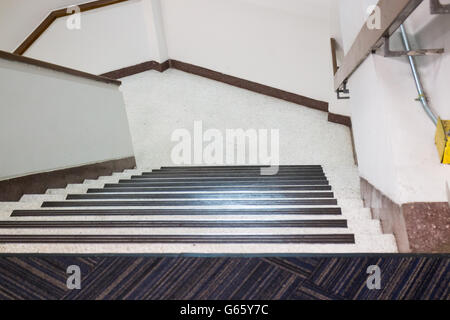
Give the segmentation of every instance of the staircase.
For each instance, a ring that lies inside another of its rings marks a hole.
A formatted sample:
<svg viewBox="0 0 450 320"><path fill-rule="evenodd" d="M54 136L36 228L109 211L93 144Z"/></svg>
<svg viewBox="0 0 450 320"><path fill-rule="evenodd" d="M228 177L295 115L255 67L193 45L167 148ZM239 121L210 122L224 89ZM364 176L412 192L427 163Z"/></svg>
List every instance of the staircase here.
<svg viewBox="0 0 450 320"><path fill-rule="evenodd" d="M261 176L259 166L168 167L150 171L130 170L78 184L69 185L64 189L49 189L45 195L24 195L20 201L15 203L0 203L0 253L190 253L213 254L310 253L397 252L394 236L383 234L378 220L372 220L369 209L364 208L360 199L337 199L321 165L291 165L281 166L276 176Z"/></svg>

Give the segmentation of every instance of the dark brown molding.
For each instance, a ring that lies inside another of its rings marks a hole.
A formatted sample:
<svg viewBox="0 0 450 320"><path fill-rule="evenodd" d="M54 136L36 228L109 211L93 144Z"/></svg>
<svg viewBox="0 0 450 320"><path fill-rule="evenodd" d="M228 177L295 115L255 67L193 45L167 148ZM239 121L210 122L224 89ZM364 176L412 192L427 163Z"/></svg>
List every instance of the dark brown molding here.
<svg viewBox="0 0 450 320"><path fill-rule="evenodd" d="M39 60L34 59L3 51L0 50L0 59L3 59L11 61L18 62L35 66L75 76L105 83L117 85L121 85L120 81L101 76L96 75L65 67L59 65L53 64Z"/></svg>
<svg viewBox="0 0 450 320"><path fill-rule="evenodd" d="M352 128L352 124L351 119L349 116L342 115L329 112L328 115L328 121L330 122L339 124L344 125L350 128Z"/></svg>
<svg viewBox="0 0 450 320"><path fill-rule="evenodd" d="M162 63L157 62L152 60L153 61L149 61L128 67L123 68L106 73L100 75L103 77L107 77L113 79L118 79L151 70L156 70L160 72L163 72L170 68L169 60Z"/></svg>
<svg viewBox="0 0 450 320"><path fill-rule="evenodd" d="M365 207L371 208L373 218L381 220L382 227L384 233L394 234L396 239L399 252L405 253L409 252L420 253L450 253L450 205L446 202L410 203L399 205L390 199L366 180L361 177L361 193Z"/></svg>
<svg viewBox="0 0 450 320"><path fill-rule="evenodd" d="M136 167L136 162L134 157L130 157L122 159L107 161L99 163L71 168L36 174L0 181L0 201L18 201L25 194L44 194L47 189L56 188L65 188L67 184L76 183L82 183L86 179L96 179L100 176L108 176L115 172L121 172L126 169L132 169Z"/></svg>
<svg viewBox="0 0 450 320"><path fill-rule="evenodd" d="M161 63L154 61L150 61L117 70L102 74L101 76L117 79L136 74L150 70L156 70L160 72L163 72L170 68L172 68L214 80L262 94L277 98L311 108L326 112L328 112L328 103L278 89L243 79L228 75L215 71L198 66L171 59ZM349 117L337 115L331 118L347 123L351 122Z"/></svg>
<svg viewBox="0 0 450 320"><path fill-rule="evenodd" d="M273 97L304 106L326 112L328 111L328 103L285 91L275 88L225 74L198 66L171 59L170 62L170 67L186 72L221 82L241 88Z"/></svg>
<svg viewBox="0 0 450 320"><path fill-rule="evenodd" d="M24 41L14 52L14 53L19 55L23 55L27 50L48 28L56 19L74 14L68 12L69 7L61 9L57 10L51 12L44 20ZM83 12L123 2L130 0L100 0L78 5L80 12Z"/></svg>

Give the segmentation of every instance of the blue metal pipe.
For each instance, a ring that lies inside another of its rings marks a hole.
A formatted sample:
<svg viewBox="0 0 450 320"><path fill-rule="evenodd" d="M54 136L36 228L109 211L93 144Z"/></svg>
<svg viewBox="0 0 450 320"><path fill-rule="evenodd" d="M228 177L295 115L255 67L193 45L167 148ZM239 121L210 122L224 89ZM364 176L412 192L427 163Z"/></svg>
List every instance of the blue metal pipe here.
<svg viewBox="0 0 450 320"><path fill-rule="evenodd" d="M420 77L416 67L415 61L413 56L408 56L408 58L419 95L419 99L422 104L423 108L435 125L437 125L438 119L437 117L431 109L426 98L423 87L421 83ZM411 51L411 49L406 31L403 23L400 27L401 32L404 46L406 51Z"/></svg>

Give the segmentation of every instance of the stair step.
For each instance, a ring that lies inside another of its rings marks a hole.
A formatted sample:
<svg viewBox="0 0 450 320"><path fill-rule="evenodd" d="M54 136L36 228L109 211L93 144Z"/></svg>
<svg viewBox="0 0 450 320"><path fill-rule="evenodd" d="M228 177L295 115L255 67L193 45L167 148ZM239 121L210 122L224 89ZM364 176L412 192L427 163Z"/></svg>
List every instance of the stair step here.
<svg viewBox="0 0 450 320"><path fill-rule="evenodd" d="M177 187L145 187L132 185L128 187L122 187L121 185L117 185L117 187L111 187L108 185L103 188L91 188L86 192L91 193L100 193L123 192L207 192L222 191L227 192L250 191L256 192L257 191L307 191L322 191L331 190L331 186L327 185L294 186L259 186L255 185L245 186L205 186Z"/></svg>
<svg viewBox="0 0 450 320"><path fill-rule="evenodd" d="M219 176L223 175L228 176L266 176L261 174L261 170L255 169L246 170L240 169L235 169L233 170L216 170L212 171L200 170L178 170L174 171L160 170L154 170L150 172L137 173L133 175L152 176L214 176ZM267 176L275 176L298 175L324 175L324 171L321 169L315 169L311 170L307 169L294 169L284 170L280 169L276 174Z"/></svg>
<svg viewBox="0 0 450 320"><path fill-rule="evenodd" d="M48 209L32 210L14 210L11 215L13 217L50 216L78 216L82 215L89 216L150 216L154 215L163 216L196 215L212 215L216 216L227 215L287 215L341 215L341 208L330 207L328 208L289 208L267 209L187 209L94 209L72 210L52 210Z"/></svg>
<svg viewBox="0 0 450 320"><path fill-rule="evenodd" d="M237 243L150 243L115 243L93 244L89 243L85 244L55 243L34 243L26 244L16 243L0 244L0 249L3 253L44 254L149 254L168 255L172 254L181 255L186 254L206 256L210 255L214 257L218 255L249 255L253 254L258 256L291 254L295 255L302 254L342 254L393 253L397 252L395 244L389 240L380 238L380 236L369 236L356 243L342 243L338 244L312 243L266 243L262 244L258 243L247 243L244 245ZM364 241L368 241L371 245L369 245Z"/></svg>
<svg viewBox="0 0 450 320"><path fill-rule="evenodd" d="M150 181L128 180L122 180L117 183L105 183L104 187L161 187L184 186L215 186L217 187L226 185L231 186L292 186L324 185L328 185L328 180L278 180L256 181L225 181L221 180L211 181L185 182L168 182Z"/></svg>
<svg viewBox="0 0 450 320"><path fill-rule="evenodd" d="M301 193L225 193L171 193L149 194L132 194L134 193L120 194L68 194L66 200L107 199L239 199L268 198L288 199L297 198L334 198L333 192L303 192Z"/></svg>
<svg viewBox="0 0 450 320"><path fill-rule="evenodd" d="M173 200L167 201L153 199L155 200L139 201L100 201L102 200L94 201L45 201L42 205L43 208L54 207L116 207L135 207L170 206L168 207L175 206L274 206L278 205L283 206L309 206L332 205L337 205L337 199L317 199L275 200L208 200Z"/></svg>
<svg viewBox="0 0 450 320"><path fill-rule="evenodd" d="M0 243L82 243L239 243L243 244L254 243L325 243L345 243L350 244L355 243L355 238L353 234L313 234L291 235L141 235L82 235L78 234L76 235L0 235Z"/></svg>
<svg viewBox="0 0 450 320"><path fill-rule="evenodd" d="M192 171L175 172L169 171L160 171L144 172L140 174L131 175L131 176L154 177L218 177L222 176L229 177L238 177L242 176L257 177L272 177L295 176L324 176L325 174L322 170L306 171L280 171L273 175L262 175L260 171L257 170L253 171L241 171L216 171L212 172Z"/></svg>
<svg viewBox="0 0 450 320"><path fill-rule="evenodd" d="M174 170L172 171L181 170L203 170L207 171L216 170L231 170L242 169L249 170L247 169L259 170L265 168L271 168L267 165L248 165L246 166L185 166L165 167L161 167L160 171L165 171ZM322 170L322 165L281 165L277 167L281 170L290 169L317 169Z"/></svg>
<svg viewBox="0 0 450 320"><path fill-rule="evenodd" d="M169 182L183 182L187 181L192 182L224 182L226 181L236 183L246 181L259 182L274 181L293 180L302 181L306 180L307 181L323 180L328 181L324 175L320 176L316 175L310 176L301 176L297 175L295 176L289 175L287 176L259 176L247 177L243 176L235 177L188 177L168 178L162 177L140 176L132 176L131 179L120 179L119 182L124 182L128 183L132 181L147 182L151 181L164 183Z"/></svg>
<svg viewBox="0 0 450 320"><path fill-rule="evenodd" d="M77 193L84 193L83 191L90 193L162 193L164 192L177 193L208 192L209 193L220 191L224 193L249 192L259 193L276 192L282 192L327 191L331 190L331 186L279 186L281 187L273 186L260 187L254 186L247 187L179 187L169 188L171 187L162 188L142 187L132 188L94 188L86 189L78 188L79 192ZM73 188L71 189L61 189L64 190L78 190Z"/></svg>
<svg viewBox="0 0 450 320"><path fill-rule="evenodd" d="M195 220L175 221L163 220L145 221L141 220L127 221L101 221L92 220L88 221L0 221L0 229L23 228L115 228L347 228L347 220L272 220L268 221L242 220Z"/></svg>
<svg viewBox="0 0 450 320"><path fill-rule="evenodd" d="M41 202L46 200L53 201L61 201L65 199L66 195L64 194L51 194L53 195L45 194L36 194L38 195L32 194L26 194L21 197L21 198L19 202L26 203Z"/></svg>

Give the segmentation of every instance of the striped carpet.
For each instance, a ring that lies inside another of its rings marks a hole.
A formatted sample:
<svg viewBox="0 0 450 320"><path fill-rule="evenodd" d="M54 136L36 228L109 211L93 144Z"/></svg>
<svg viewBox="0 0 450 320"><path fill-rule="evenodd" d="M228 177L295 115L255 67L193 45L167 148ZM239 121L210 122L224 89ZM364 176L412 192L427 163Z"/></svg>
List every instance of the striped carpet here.
<svg viewBox="0 0 450 320"><path fill-rule="evenodd" d="M208 257L105 256L101 257L91 256L0 256L0 299L109 299L194 300L215 299L232 300L351 299L450 299L450 258L446 256L435 256L415 257L399 255L388 256L310 257ZM69 265L76 265L80 267L82 276L81 290L69 290L66 286L67 277L66 270ZM367 267L371 265L378 265L381 270L381 290L370 290L366 288Z"/></svg>

